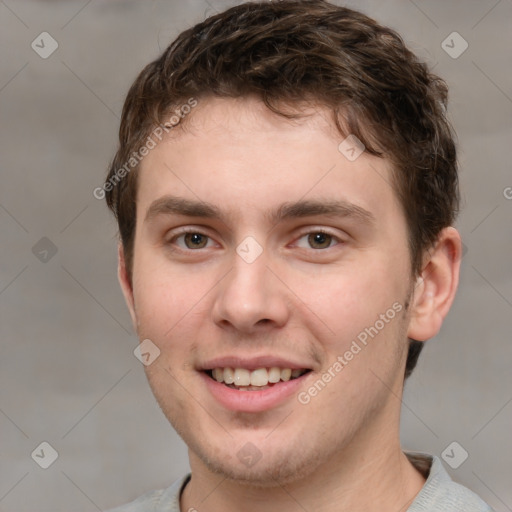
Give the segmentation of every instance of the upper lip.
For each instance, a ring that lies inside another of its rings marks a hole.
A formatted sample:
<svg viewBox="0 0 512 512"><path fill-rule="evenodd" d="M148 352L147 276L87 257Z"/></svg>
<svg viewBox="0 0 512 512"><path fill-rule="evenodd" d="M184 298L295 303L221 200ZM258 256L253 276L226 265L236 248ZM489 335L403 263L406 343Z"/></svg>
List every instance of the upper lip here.
<svg viewBox="0 0 512 512"><path fill-rule="evenodd" d="M228 356L218 357L207 361L199 366L199 371L211 370L215 368L243 368L249 370L255 370L261 368L269 368L274 367L296 369L311 369L310 365L275 356L265 355L254 357L235 356L232 355Z"/></svg>

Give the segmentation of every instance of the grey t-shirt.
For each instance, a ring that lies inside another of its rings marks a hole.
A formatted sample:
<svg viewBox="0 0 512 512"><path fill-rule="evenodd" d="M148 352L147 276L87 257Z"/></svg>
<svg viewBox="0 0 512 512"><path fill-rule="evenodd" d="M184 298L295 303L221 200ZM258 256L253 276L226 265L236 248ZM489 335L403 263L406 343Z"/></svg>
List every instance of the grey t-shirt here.
<svg viewBox="0 0 512 512"><path fill-rule="evenodd" d="M437 457L418 453L405 453L411 462L427 479L423 487L406 512L493 512L495 511L474 493L465 487L454 482L448 474ZM175 482L165 490L152 491L145 494L129 504L113 509L107 512L181 512L179 503L181 492L192 476L188 474Z"/></svg>

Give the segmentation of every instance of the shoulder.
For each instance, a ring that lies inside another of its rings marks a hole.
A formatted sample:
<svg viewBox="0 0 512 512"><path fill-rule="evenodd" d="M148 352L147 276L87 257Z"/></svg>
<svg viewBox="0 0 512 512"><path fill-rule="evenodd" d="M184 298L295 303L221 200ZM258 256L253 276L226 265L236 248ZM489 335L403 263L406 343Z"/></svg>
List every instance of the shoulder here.
<svg viewBox="0 0 512 512"><path fill-rule="evenodd" d="M434 456L429 456L421 454L406 454L413 464L420 469L426 460L430 462L430 470L426 481L422 489L409 508L407 512L455 512L462 510L466 512L493 512L490 506L485 503L479 496L467 488L453 481L444 468L439 458Z"/></svg>
<svg viewBox="0 0 512 512"><path fill-rule="evenodd" d="M150 491L146 493L130 503L111 509L105 512L180 512L179 501L181 491L191 477L187 475L176 481L166 489Z"/></svg>
<svg viewBox="0 0 512 512"><path fill-rule="evenodd" d="M130 503L111 509L105 512L154 512L156 509L155 508L161 500L162 493L165 491L160 490L158 491L151 491L146 493Z"/></svg>

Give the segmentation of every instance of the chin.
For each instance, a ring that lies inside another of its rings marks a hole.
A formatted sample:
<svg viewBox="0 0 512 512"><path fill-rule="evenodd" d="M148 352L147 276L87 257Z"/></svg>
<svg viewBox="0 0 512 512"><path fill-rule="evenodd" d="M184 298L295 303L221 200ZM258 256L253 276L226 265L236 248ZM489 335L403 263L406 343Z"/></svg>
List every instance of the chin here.
<svg viewBox="0 0 512 512"><path fill-rule="evenodd" d="M243 468L241 464L237 467L233 467L233 465L228 462L209 459L205 457L201 459L210 471L236 483L238 485L244 485L248 487L261 488L275 488L294 483L307 477L317 468L312 468L311 464L308 462L301 463L300 461L287 460L284 464L281 457L273 457L274 460L268 460L264 464L262 459L252 468Z"/></svg>
<svg viewBox="0 0 512 512"><path fill-rule="evenodd" d="M195 459L206 467L208 471L238 484L256 488L274 488L299 482L309 477L329 458L329 451L325 452L325 447L312 445L306 441L303 436L299 436L300 442L291 442L291 437L287 438L289 444L285 444L286 438L281 439L275 444L268 439L265 446L258 454L260 458L254 462L252 466L248 467L243 463L242 458L244 444L231 439L226 443L224 439L219 439L220 444L213 442L205 444L205 438L191 434L189 429L184 439ZM258 440L254 440L255 444L261 445Z"/></svg>

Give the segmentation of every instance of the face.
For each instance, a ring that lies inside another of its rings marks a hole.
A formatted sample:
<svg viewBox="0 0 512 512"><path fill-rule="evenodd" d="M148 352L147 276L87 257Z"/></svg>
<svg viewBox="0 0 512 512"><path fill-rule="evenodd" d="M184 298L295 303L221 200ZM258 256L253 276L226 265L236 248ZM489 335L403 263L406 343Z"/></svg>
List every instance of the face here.
<svg viewBox="0 0 512 512"><path fill-rule="evenodd" d="M357 158L337 148L343 139L330 121L329 113L319 108L303 119L291 121L275 115L256 99L204 99L190 115L184 130L176 130L144 158L139 175L132 289L122 283L140 339L149 339L161 353L146 369L150 385L165 415L190 448L191 462L228 477L265 486L307 475L323 464L349 454L352 447L397 434L400 402L409 318L407 307L412 288L405 218L392 186L389 162L363 153Z"/></svg>

